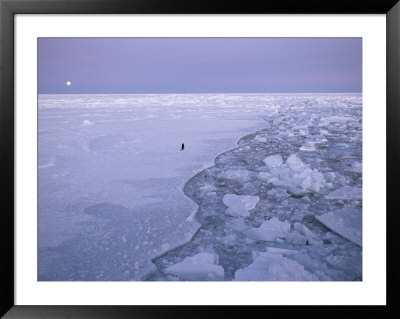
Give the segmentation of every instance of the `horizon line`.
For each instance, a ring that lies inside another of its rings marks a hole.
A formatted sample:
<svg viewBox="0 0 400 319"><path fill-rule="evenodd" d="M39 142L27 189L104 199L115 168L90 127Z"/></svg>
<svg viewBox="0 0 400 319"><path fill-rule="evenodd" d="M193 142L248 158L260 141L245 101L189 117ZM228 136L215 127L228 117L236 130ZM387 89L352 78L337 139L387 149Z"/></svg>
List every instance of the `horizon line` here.
<svg viewBox="0 0 400 319"><path fill-rule="evenodd" d="M175 92L161 93L105 93L37 93L37 95L169 95L167 94L174 95L184 95L201 94L205 95L218 94L361 94L364 92L359 92L215 92L207 93L193 92L185 93L179 92L173 93Z"/></svg>

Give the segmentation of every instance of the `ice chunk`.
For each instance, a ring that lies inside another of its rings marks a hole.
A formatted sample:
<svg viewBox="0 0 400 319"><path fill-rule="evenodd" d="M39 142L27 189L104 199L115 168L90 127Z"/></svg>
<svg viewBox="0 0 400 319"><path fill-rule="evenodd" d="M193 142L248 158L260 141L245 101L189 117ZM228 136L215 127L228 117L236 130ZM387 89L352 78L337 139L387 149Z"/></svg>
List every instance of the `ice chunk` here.
<svg viewBox="0 0 400 319"><path fill-rule="evenodd" d="M304 225L298 222L297 221L294 225L294 230L298 231L301 234L309 238L317 238L317 236Z"/></svg>
<svg viewBox="0 0 400 319"><path fill-rule="evenodd" d="M287 242L294 245L300 245L302 246L307 245L307 238L297 232L289 232L285 237L286 242Z"/></svg>
<svg viewBox="0 0 400 319"><path fill-rule="evenodd" d="M345 208L338 210L320 216L316 216L317 220L336 233L362 247L362 216L361 211L354 208Z"/></svg>
<svg viewBox="0 0 400 319"><path fill-rule="evenodd" d="M223 280L224 276L224 270L222 266L217 265L218 261L218 256L212 253L203 252L193 256L185 258L182 262L176 264L166 269L165 273L173 275L178 277L184 280L194 281L211 280Z"/></svg>
<svg viewBox="0 0 400 319"><path fill-rule="evenodd" d="M281 155L274 155L267 157L263 160L267 167L270 168L278 167L283 163L283 159L282 159Z"/></svg>
<svg viewBox="0 0 400 319"><path fill-rule="evenodd" d="M272 177L271 173L267 172L261 172L260 171L259 176L260 179L270 181L268 180Z"/></svg>
<svg viewBox="0 0 400 319"><path fill-rule="evenodd" d="M239 195L233 194L228 194L223 197L223 203L228 207L225 212L228 215L245 217L250 215L249 210L254 209L259 200L258 196Z"/></svg>
<svg viewBox="0 0 400 319"><path fill-rule="evenodd" d="M291 154L286 161L286 163L289 167L292 170L296 172L300 172L305 170L306 166L305 165L301 160L302 159L298 158L295 154Z"/></svg>
<svg viewBox="0 0 400 319"><path fill-rule="evenodd" d="M94 123L88 120L84 120L82 123L83 126L89 126L94 124Z"/></svg>
<svg viewBox="0 0 400 319"><path fill-rule="evenodd" d="M314 143L307 143L305 144L299 148L301 149L299 150L309 152L316 151L316 149Z"/></svg>
<svg viewBox="0 0 400 319"><path fill-rule="evenodd" d="M361 163L356 161L357 162L352 163L350 171L358 173L362 173L362 165Z"/></svg>
<svg viewBox="0 0 400 319"><path fill-rule="evenodd" d="M305 241L305 244L316 245L320 245L322 244L322 240L318 238L319 237L315 234L304 225L298 222L297 221L294 225L294 230L301 234ZM288 236L286 236L286 240L288 240ZM296 238L297 240L301 240L299 239L301 238ZM302 242L304 240L302 239L301 239ZM295 237L291 238L294 239L294 238Z"/></svg>
<svg viewBox="0 0 400 319"><path fill-rule="evenodd" d="M325 179L328 183L332 183L335 179L336 176L334 172L325 172L323 175Z"/></svg>
<svg viewBox="0 0 400 319"><path fill-rule="evenodd" d="M285 189L278 188L274 188L266 192L269 197L281 198L285 198L290 196L286 191Z"/></svg>
<svg viewBox="0 0 400 319"><path fill-rule="evenodd" d="M259 135L257 135L254 139L255 141L262 142L267 142L267 139L266 138Z"/></svg>
<svg viewBox="0 0 400 319"><path fill-rule="evenodd" d="M246 170L228 170L226 171L221 173L220 176L221 177L229 179L241 181L245 181L249 180L249 172Z"/></svg>
<svg viewBox="0 0 400 319"><path fill-rule="evenodd" d="M349 186L345 186L339 188L327 195L326 196L327 199L336 199L349 200L353 200L362 199L362 189L360 188Z"/></svg>
<svg viewBox="0 0 400 319"><path fill-rule="evenodd" d="M327 186L323 174L314 169L312 169L299 158L296 154L291 154L283 165L278 155L267 157L264 161L269 168L268 172L259 172L259 178L266 180L270 183L280 187L285 187L291 193L297 195L303 195L307 193L319 192L321 188Z"/></svg>
<svg viewBox="0 0 400 319"><path fill-rule="evenodd" d="M317 277L305 270L303 266L296 262L281 255L283 254L268 252L264 253L260 253L258 257L255 258L254 262L247 267L236 271L235 276L235 281L314 281L319 279Z"/></svg>
<svg viewBox="0 0 400 319"><path fill-rule="evenodd" d="M201 186L200 186L199 190L204 193L210 193L216 191L216 187L213 185L207 183L205 184Z"/></svg>
<svg viewBox="0 0 400 319"><path fill-rule="evenodd" d="M279 237L284 237L287 232L290 231L290 224L287 222L282 222L275 217L271 219L263 222L260 227L251 229L246 232L246 235L253 239L260 240L269 241L273 241Z"/></svg>

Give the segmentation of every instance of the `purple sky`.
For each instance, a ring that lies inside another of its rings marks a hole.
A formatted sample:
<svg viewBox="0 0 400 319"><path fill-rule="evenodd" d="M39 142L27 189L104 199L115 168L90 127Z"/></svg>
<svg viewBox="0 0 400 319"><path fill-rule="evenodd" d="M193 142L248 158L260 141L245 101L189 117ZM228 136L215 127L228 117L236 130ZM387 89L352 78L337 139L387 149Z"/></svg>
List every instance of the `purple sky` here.
<svg viewBox="0 0 400 319"><path fill-rule="evenodd" d="M39 38L38 46L39 93L217 93L324 92L362 92L362 38L356 38ZM71 81L71 85L67 86L66 81Z"/></svg>

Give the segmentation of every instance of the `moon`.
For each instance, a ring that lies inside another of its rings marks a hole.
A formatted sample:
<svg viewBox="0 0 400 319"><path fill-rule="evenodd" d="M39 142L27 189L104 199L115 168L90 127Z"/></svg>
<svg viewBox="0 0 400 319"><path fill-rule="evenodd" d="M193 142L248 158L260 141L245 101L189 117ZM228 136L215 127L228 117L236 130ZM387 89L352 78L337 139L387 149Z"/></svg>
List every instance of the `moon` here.
<svg viewBox="0 0 400 319"><path fill-rule="evenodd" d="M70 80L69 82L68 80L66 83L67 86L70 86L71 84Z"/></svg>

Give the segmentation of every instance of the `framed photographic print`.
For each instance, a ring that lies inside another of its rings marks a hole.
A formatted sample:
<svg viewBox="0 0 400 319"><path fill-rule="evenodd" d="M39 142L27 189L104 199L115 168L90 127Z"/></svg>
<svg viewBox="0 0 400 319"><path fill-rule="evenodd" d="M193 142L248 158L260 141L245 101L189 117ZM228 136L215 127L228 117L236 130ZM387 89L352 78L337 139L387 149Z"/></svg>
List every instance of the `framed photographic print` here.
<svg viewBox="0 0 400 319"><path fill-rule="evenodd" d="M313 305L316 313L328 310L342 315L373 311L385 318L398 312L393 293L395 283L395 217L394 182L396 178L399 87L399 4L394 1L350 1L344 5L331 1L299 1L235 4L228 7L220 3L168 1L29 1L1 1L1 107L2 179L6 188L4 192L2 276L2 313L7 317L155 317L207 315L223 316L227 310L249 315L254 311L305 315Z"/></svg>

